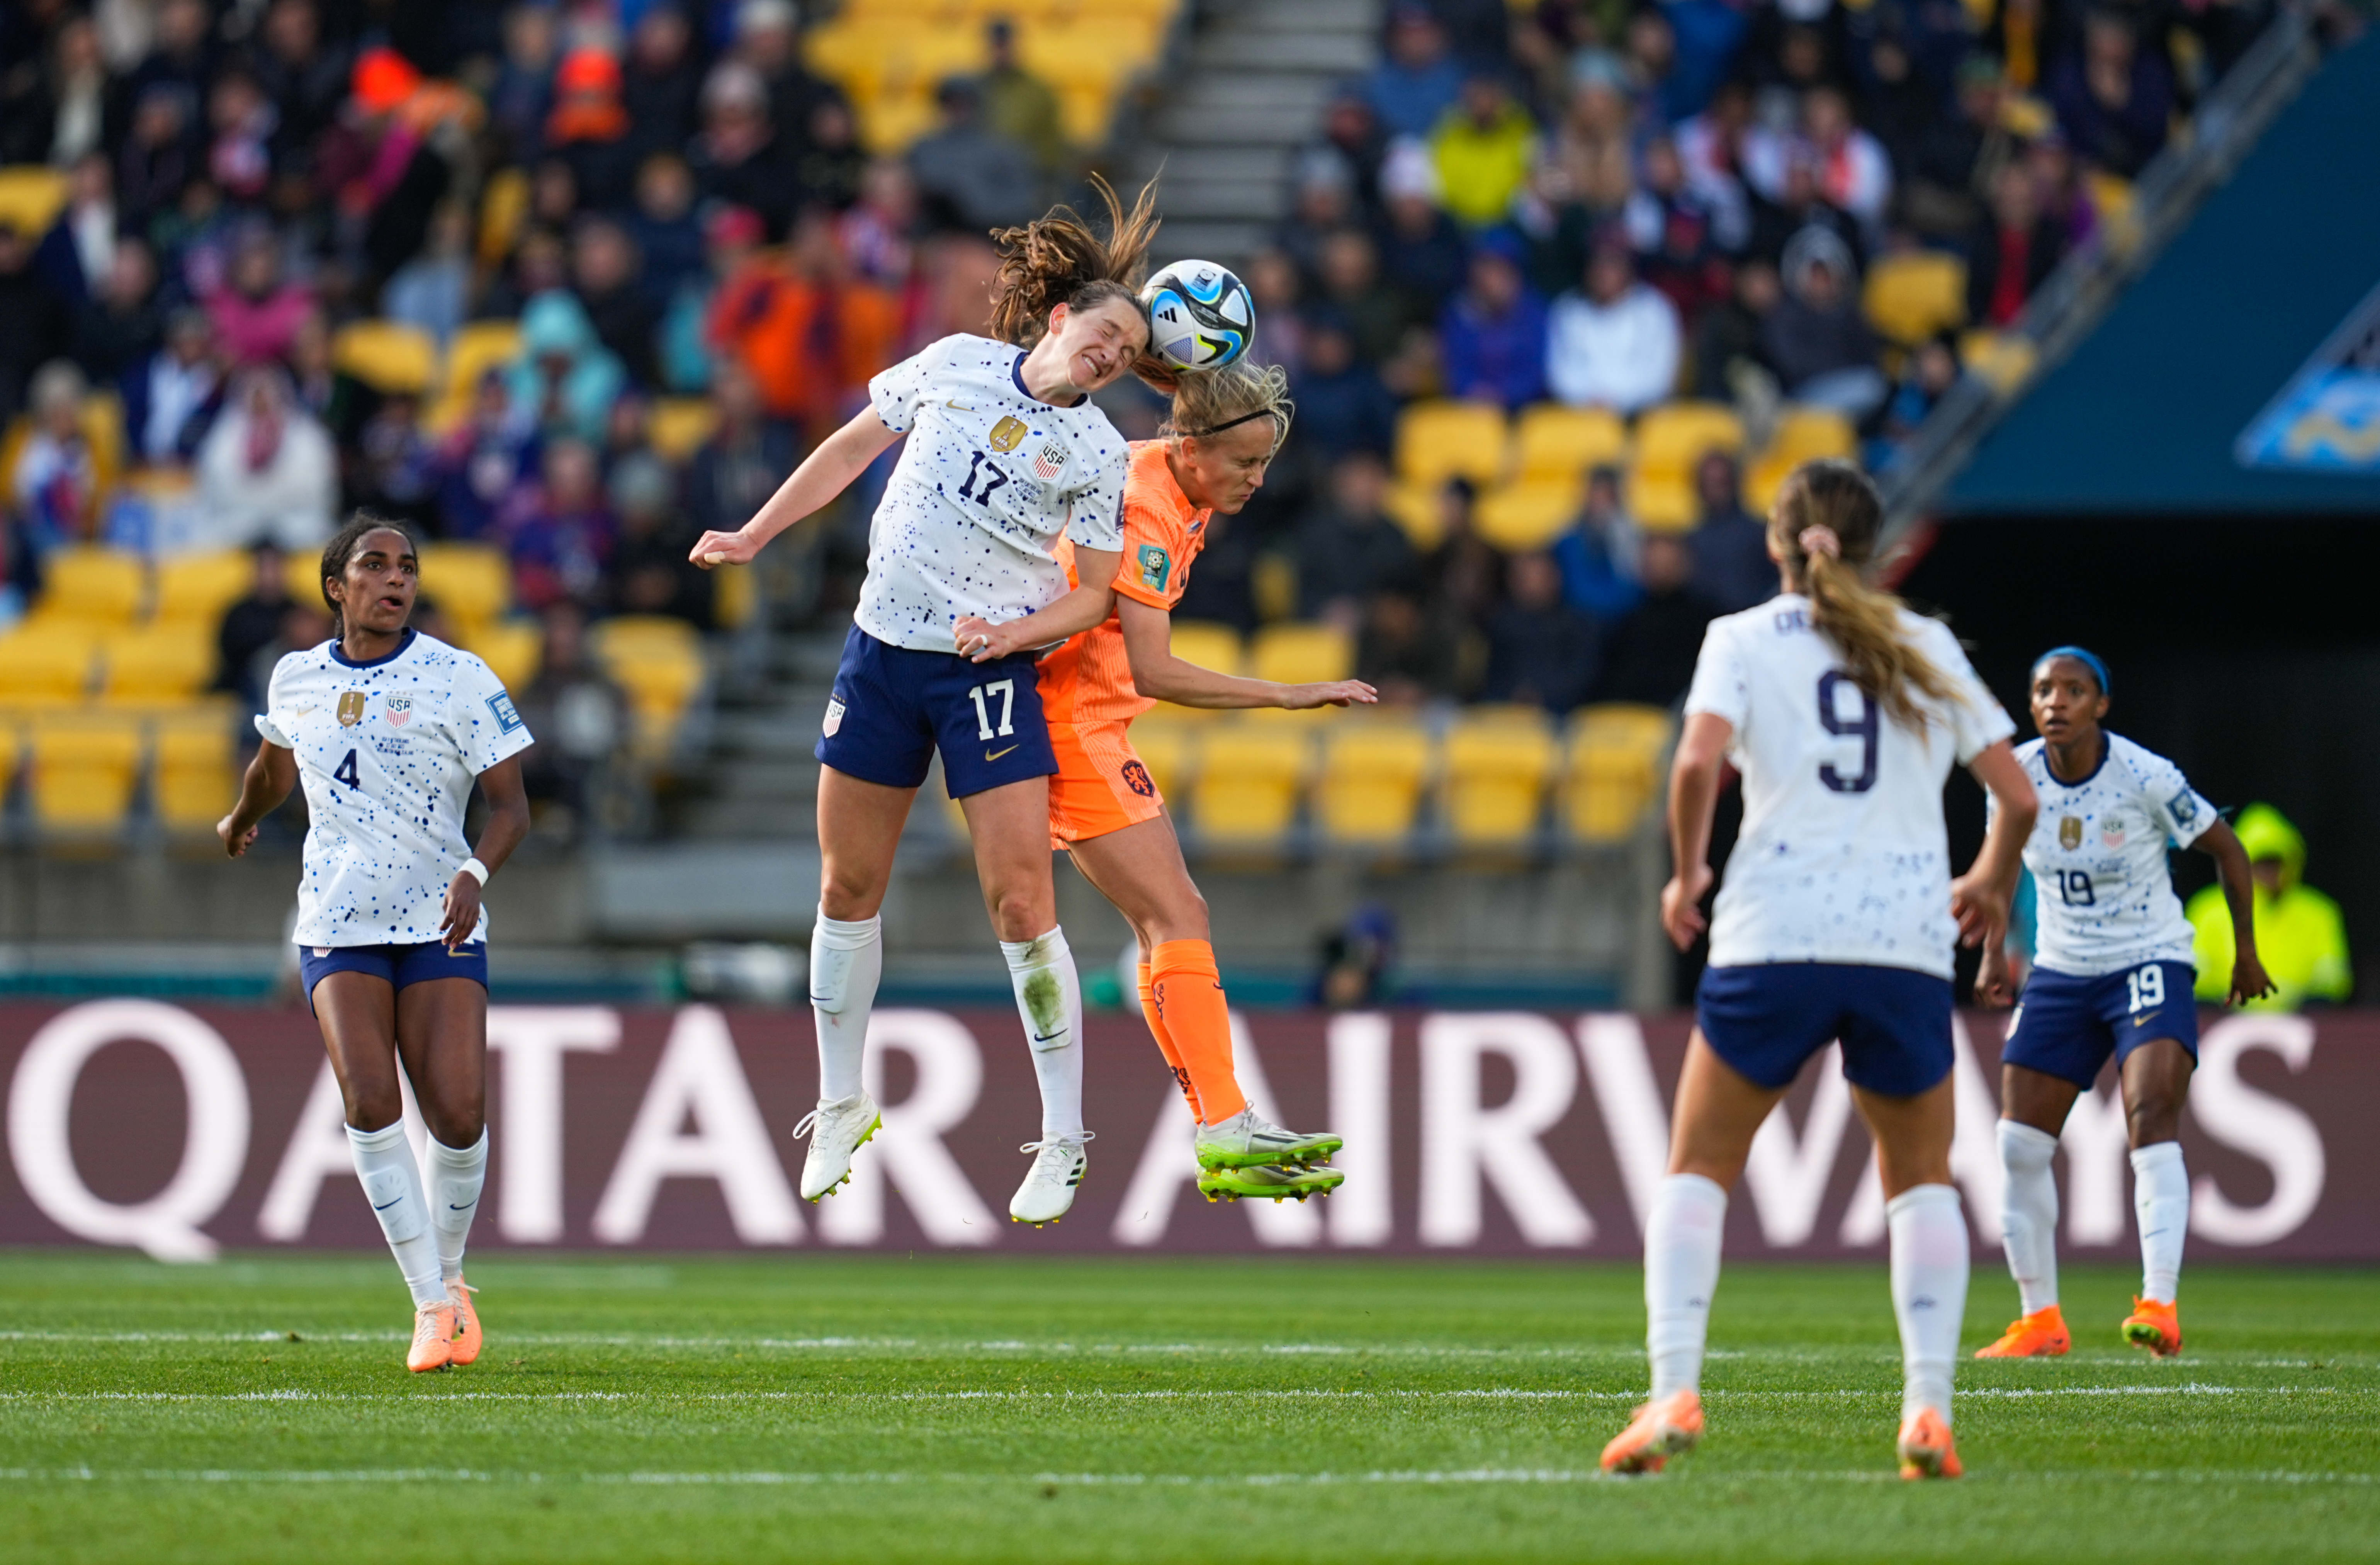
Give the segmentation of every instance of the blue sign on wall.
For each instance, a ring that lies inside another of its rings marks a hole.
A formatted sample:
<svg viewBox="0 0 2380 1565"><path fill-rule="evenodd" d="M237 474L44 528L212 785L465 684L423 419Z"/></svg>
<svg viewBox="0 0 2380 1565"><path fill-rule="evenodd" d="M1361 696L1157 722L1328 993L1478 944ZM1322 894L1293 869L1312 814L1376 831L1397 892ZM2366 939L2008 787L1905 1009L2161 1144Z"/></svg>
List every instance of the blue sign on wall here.
<svg viewBox="0 0 2380 1565"><path fill-rule="evenodd" d="M2238 461L2245 467L2369 474L2380 473L2380 286L2370 292L2275 398L2240 435L2233 451Z"/></svg>

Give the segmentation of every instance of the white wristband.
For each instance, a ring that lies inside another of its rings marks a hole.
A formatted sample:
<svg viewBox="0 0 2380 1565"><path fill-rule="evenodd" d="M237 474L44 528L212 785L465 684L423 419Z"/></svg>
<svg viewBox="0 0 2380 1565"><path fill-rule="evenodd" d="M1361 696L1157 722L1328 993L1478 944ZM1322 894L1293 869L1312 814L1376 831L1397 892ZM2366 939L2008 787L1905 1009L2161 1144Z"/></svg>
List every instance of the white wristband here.
<svg viewBox="0 0 2380 1565"><path fill-rule="evenodd" d="M478 858L474 855L459 867L458 874L470 874L484 888L490 877L490 869Z"/></svg>

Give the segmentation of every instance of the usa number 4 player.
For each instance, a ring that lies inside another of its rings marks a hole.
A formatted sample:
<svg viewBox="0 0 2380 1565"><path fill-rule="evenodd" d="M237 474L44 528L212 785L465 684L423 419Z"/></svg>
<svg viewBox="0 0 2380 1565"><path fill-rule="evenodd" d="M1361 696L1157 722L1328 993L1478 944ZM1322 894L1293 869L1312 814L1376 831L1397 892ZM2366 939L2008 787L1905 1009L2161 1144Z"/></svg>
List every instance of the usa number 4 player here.
<svg viewBox="0 0 2380 1565"><path fill-rule="evenodd" d="M2162 1358L2182 1348L2176 1297L2191 1193L2177 1134L2198 1050L2192 928L2170 884L2168 844L2194 848L2214 857L2237 933L2229 999L2236 1004L2270 991L2253 943L2250 864L2236 835L2171 762L2101 727L2110 701L2105 661L2081 646L2046 651L2033 665L2028 702L2039 737L2016 751L2041 801L2022 857L2038 891L2036 955L2002 1051L2002 1113L1997 1134L2006 1174L2003 1245L2021 1294L2021 1317L1978 1358L2063 1355L2071 1344L2058 1302L2055 1245L2058 1200L2050 1162L2070 1107L2113 1056L2125 1108L2143 1268L2142 1291L2119 1329L2125 1340ZM1975 990L1985 1004L2008 1004L2011 980L2005 949L1987 946Z"/></svg>

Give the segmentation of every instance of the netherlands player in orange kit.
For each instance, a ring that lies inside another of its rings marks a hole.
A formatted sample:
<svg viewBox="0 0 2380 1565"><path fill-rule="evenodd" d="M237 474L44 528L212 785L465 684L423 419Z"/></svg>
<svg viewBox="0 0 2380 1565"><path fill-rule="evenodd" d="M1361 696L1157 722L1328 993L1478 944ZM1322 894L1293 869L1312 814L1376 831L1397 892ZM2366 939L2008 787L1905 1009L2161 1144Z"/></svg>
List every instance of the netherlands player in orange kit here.
<svg viewBox="0 0 2380 1565"><path fill-rule="evenodd" d="M1294 1134L1265 1122L1249 1104L1233 1074L1228 1009L1209 940L1206 904L1192 881L1156 782L1129 743L1129 723L1160 698L1191 707L1305 709L1376 701L1374 689L1356 680L1289 685L1222 674L1182 661L1170 650L1171 618L1213 514L1235 515L1258 489L1293 417L1281 371L1244 366L1153 376L1143 362L1143 378L1168 382L1173 405L1160 439L1133 446L1123 509L1123 558L1106 618L1042 660L1038 676L1060 770L1050 781L1051 840L1133 925L1140 943L1139 989L1144 1014L1194 1113L1201 1192L1215 1196L1299 1197L1335 1187L1344 1176L1320 1164L1342 1144L1336 1135ZM1047 642L1053 628L1072 629L1093 601L1080 591L1040 613L997 628L976 619L956 626L962 649L980 659Z"/></svg>

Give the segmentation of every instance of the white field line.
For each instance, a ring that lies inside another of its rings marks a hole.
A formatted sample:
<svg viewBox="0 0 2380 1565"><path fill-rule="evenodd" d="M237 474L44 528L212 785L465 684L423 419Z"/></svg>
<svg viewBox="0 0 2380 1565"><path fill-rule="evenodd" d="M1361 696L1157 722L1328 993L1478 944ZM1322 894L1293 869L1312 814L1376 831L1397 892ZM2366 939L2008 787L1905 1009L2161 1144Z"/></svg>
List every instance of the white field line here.
<svg viewBox="0 0 2380 1565"><path fill-rule="evenodd" d="M1268 1400L1379 1401L1475 1400L1624 1401L1642 1399L1643 1390L1512 1388L1426 1389L1072 1389L1055 1390L855 1391L823 1389L708 1391L447 1391L427 1387L409 1392L329 1392L295 1389L225 1393L148 1391L0 1391L0 1403L152 1402L171 1404L283 1402L383 1403L417 1408L450 1401L538 1404L589 1403L800 1402L1145 1402ZM2374 1391L2331 1387L2234 1388L2193 1382L2177 1386L2073 1386L2026 1388L1968 1388L1955 1393L1960 1400L2028 1400L2060 1397L2375 1395ZM1897 1388L1807 1389L1709 1389L1703 1396L1710 1401L1779 1401L1898 1399Z"/></svg>
<svg viewBox="0 0 2380 1565"><path fill-rule="evenodd" d="M1356 1486L1654 1484L1753 1482L1895 1482L1889 1470L1707 1470L1694 1481L1677 1476L1620 1479L1586 1469L1473 1469L1236 1474L1056 1473L1024 1474L795 1471L657 1471L553 1473L425 1468L290 1470L253 1469L100 1469L89 1468L0 1468L0 1483L242 1484L295 1486L472 1482L505 1485L844 1486L887 1485L1265 1487ZM2380 1474L2356 1472L2184 1469L1985 1474L1984 1482L2340 1486L2367 1486L2380 1481Z"/></svg>

